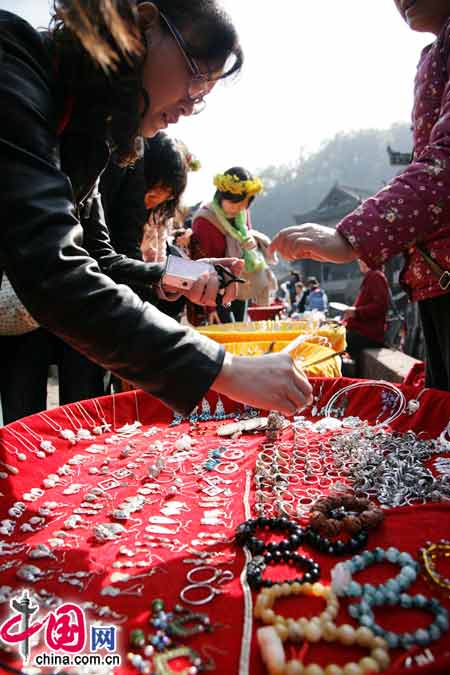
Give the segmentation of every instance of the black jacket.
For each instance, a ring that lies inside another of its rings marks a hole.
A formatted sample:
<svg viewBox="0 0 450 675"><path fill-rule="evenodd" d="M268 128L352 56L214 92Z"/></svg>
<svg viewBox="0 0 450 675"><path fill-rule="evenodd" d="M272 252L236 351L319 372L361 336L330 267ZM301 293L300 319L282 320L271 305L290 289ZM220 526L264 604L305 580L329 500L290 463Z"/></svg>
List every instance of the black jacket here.
<svg viewBox="0 0 450 675"><path fill-rule="evenodd" d="M93 188L110 156L104 142L83 142L83 125L77 124L76 108L68 128L59 137L57 133L61 112L57 95L58 87L53 59L45 39L27 23L9 12L0 11L0 271L4 268L21 299L40 324L107 369L159 397L169 405L183 412L191 410L210 387L221 368L224 351L219 345L178 324L139 299L128 287L117 284L101 272L98 264L83 247L83 230L80 224L80 215L90 221L95 232L102 215L99 194L93 194ZM107 229L104 240L97 240L96 246L106 252ZM88 221L84 226L88 237Z"/></svg>
<svg viewBox="0 0 450 675"><path fill-rule="evenodd" d="M131 258L138 260L142 260L140 245L143 235L143 228L147 218L147 209L145 205L145 184L143 160L139 160L133 167L121 168L116 162L116 158L113 154L107 168L102 174L100 182L100 189L105 216L110 234L113 247L117 250Z"/></svg>

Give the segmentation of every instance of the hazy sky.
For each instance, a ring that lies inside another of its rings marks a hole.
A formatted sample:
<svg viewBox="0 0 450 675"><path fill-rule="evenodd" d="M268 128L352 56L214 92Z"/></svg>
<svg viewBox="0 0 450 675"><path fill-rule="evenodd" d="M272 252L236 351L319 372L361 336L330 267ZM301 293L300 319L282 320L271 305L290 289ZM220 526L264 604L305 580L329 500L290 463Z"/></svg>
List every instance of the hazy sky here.
<svg viewBox="0 0 450 675"><path fill-rule="evenodd" d="M212 195L211 179L214 173L223 171L233 165L242 165L253 171L271 164L278 164L295 160L303 146L307 151L314 150L325 140L341 130L388 126L394 122L410 120L413 80L421 48L432 40L432 36L414 34L402 21L395 8L393 0L258 0L222 0L238 28L246 55L245 68L238 81L219 85L210 95L206 109L200 116L182 120L176 127L168 128L171 134L183 139L202 162L202 172L191 175L186 197L189 203ZM48 18L48 0L0 0L0 7L20 13L34 25L46 25Z"/></svg>

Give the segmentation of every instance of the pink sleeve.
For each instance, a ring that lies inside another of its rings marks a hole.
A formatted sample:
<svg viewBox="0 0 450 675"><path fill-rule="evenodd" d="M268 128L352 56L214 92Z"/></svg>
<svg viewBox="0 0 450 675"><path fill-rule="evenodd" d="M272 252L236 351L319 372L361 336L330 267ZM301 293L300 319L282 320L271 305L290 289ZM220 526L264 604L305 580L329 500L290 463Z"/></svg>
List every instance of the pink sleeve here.
<svg viewBox="0 0 450 675"><path fill-rule="evenodd" d="M338 224L337 229L357 251L359 256L372 268L378 267L391 257L410 248L417 241L421 241L450 223L450 85L447 81L441 105L439 118L431 132L429 142L407 169L373 197L369 199ZM450 43L450 28L444 39L447 46L447 56Z"/></svg>
<svg viewBox="0 0 450 675"><path fill-rule="evenodd" d="M226 247L226 241L224 236L210 221L201 216L194 219L192 227L193 233L195 240L195 258L208 257L220 258L225 257Z"/></svg>

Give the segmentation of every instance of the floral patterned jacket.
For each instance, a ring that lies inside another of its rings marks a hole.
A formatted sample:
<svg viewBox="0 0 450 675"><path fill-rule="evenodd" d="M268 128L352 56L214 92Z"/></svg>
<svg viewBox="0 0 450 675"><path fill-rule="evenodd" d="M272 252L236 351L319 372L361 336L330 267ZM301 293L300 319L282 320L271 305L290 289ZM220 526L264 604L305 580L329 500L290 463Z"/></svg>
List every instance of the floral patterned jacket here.
<svg viewBox="0 0 450 675"><path fill-rule="evenodd" d="M444 270L450 270L450 19L434 43L423 50L416 77L413 116L413 128L415 148L413 162L389 184L339 223L337 229L358 252L359 256L372 268L378 268L389 258L399 253L405 253L406 263L400 278L415 302L440 295L447 291L441 289L437 278L414 245L418 241Z"/></svg>

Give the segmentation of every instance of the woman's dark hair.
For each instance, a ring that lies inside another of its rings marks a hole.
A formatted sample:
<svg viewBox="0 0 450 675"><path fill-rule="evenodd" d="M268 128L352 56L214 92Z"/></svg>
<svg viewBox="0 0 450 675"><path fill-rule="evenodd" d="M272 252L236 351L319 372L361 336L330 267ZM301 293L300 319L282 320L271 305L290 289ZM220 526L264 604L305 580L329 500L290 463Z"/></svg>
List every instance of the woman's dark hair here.
<svg viewBox="0 0 450 675"><path fill-rule="evenodd" d="M224 199L231 202L236 203L243 201L247 196L246 192L238 194L227 192L223 192L216 190L215 197L219 201L220 205ZM224 175L234 176L243 181L254 180L254 177L249 171L242 167L233 167L224 172ZM249 201L249 207L254 200L255 196L252 196Z"/></svg>
<svg viewBox="0 0 450 675"><path fill-rule="evenodd" d="M244 57L236 30L229 15L218 5L217 0L151 0L158 8L181 33L186 44L188 55L197 61L205 62L214 69L223 68L233 56L234 60L224 70L219 79L224 79L240 71L243 65ZM162 28L169 33L167 25L162 21ZM150 1L148 0L138 0L137 4Z"/></svg>
<svg viewBox="0 0 450 675"><path fill-rule="evenodd" d="M138 138L140 131L142 95L148 106L148 98L142 88L142 70L145 53L138 17L135 0L54 0L54 10L52 25L55 42L55 61L58 65L62 104L69 98L75 101L73 116L78 115L77 126L88 134L91 139L109 138L117 154L119 163L123 166L134 163L139 156ZM218 7L216 0L152 0L154 4L182 34L191 57L206 62L212 70L225 67L222 79L240 70L243 63L243 55L235 28L227 14ZM233 55L235 61L227 68L228 61ZM162 30L168 30L165 23L161 22Z"/></svg>
<svg viewBox="0 0 450 675"><path fill-rule="evenodd" d="M186 188L188 171L183 153L177 143L163 132L159 132L154 138L145 140L144 153L144 165L145 187L146 192L158 186L170 188L172 195L170 199L149 212L149 217L155 221L166 220L174 216L178 208L181 196Z"/></svg>

